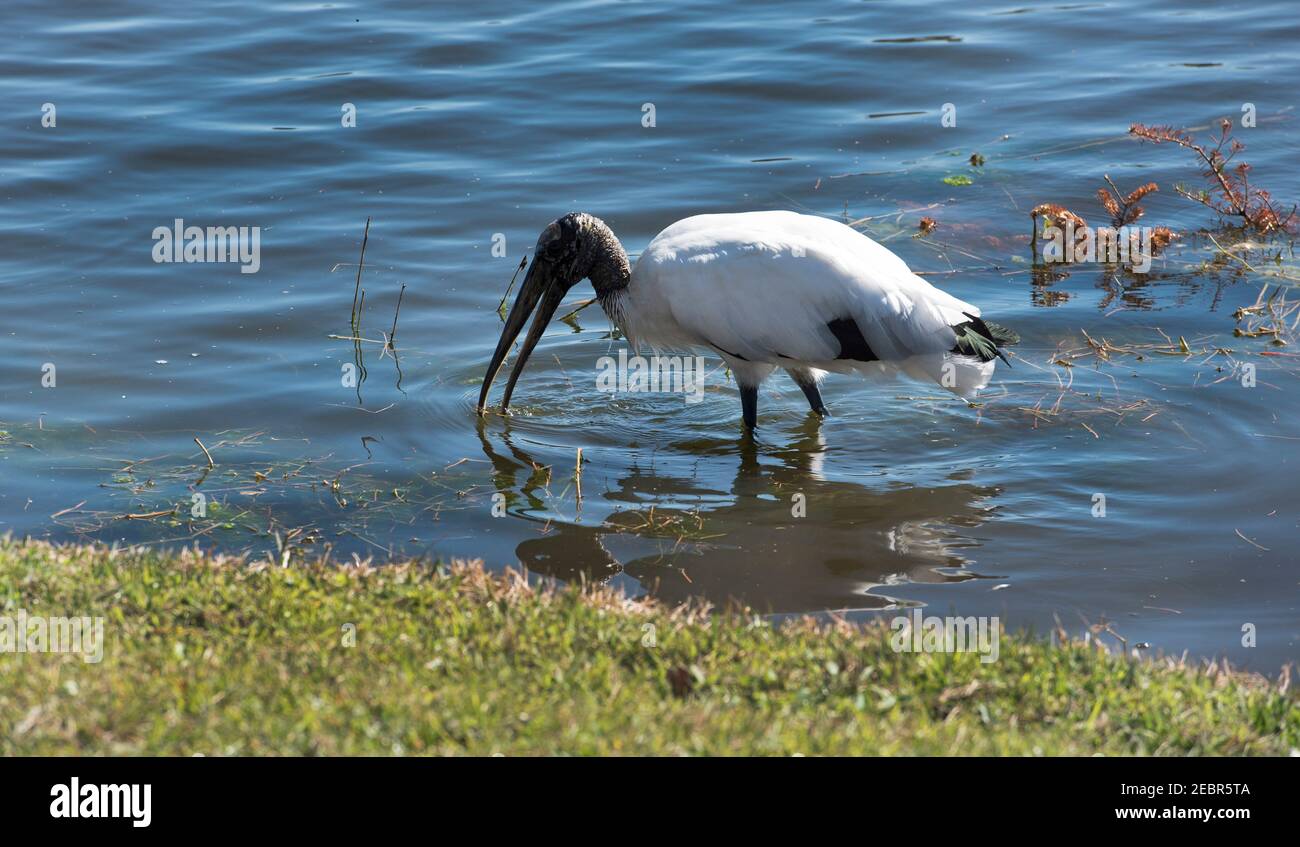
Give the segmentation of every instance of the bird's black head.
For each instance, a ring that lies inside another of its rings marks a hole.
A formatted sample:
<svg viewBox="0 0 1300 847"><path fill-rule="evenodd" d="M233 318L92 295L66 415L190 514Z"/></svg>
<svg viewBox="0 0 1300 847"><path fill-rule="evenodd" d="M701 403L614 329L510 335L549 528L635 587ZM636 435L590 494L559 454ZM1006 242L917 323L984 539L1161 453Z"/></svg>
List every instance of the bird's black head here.
<svg viewBox="0 0 1300 847"><path fill-rule="evenodd" d="M626 254L610 229L600 219L588 214L574 212L557 219L544 228L537 241L534 255L517 298L506 319L501 336L486 373L478 404L479 412L483 410L490 387L509 349L521 331L530 313L536 308L536 313L510 377L503 397L502 408L507 408L517 379L526 361L567 292L584 278L590 278L598 294L603 297L627 284L630 272Z"/></svg>
<svg viewBox="0 0 1300 847"><path fill-rule="evenodd" d="M550 268L554 280L571 287L586 276L578 264L581 256L583 220L586 216L579 213L570 213L552 222L540 234L534 251L534 261L543 263Z"/></svg>

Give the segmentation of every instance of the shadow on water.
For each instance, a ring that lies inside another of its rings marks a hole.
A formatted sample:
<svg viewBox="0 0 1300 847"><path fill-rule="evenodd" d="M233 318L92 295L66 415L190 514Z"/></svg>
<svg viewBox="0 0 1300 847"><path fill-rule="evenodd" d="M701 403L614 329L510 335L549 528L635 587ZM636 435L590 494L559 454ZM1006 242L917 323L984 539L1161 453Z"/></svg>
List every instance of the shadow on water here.
<svg viewBox="0 0 1300 847"><path fill-rule="evenodd" d="M946 484L930 487L888 482L876 487L824 478L821 469L828 453L819 422L811 415L789 431L793 439L774 447L749 439L676 445L694 455L721 453L736 457L734 476L726 491L709 487L692 478L626 467L610 490L586 498L583 522L556 520L545 495L550 471L519 445L507 420L502 431L489 434L480 420L477 431L485 455L493 467L492 482L509 515L538 525L539 536L522 541L515 550L519 562L531 571L567 581L607 582L620 576L631 577L644 591L672 604L699 596L718 606L738 601L761 612L775 613L810 609L883 609L915 603L888 597L887 586L914 582L939 583L989 578L974 571L971 554L981 543L971 533L993 514L1000 489L968 483L971 471L954 471ZM593 522L592 509L606 510Z"/></svg>

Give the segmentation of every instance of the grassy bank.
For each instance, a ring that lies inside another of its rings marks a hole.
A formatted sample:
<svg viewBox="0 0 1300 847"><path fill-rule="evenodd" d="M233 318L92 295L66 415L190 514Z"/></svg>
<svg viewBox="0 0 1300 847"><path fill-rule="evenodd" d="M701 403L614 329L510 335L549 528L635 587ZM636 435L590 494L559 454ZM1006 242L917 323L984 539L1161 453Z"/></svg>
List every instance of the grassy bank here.
<svg viewBox="0 0 1300 847"><path fill-rule="evenodd" d="M0 616L104 616L105 654L97 665L71 654L0 654L0 754L55 754L730 753L1285 754L1300 745L1298 700L1260 678L1110 657L1082 645L1057 648L1036 640L1003 636L999 661L982 665L975 654L898 654L890 649L887 630L799 624L776 628L747 615L716 616L633 603L607 592L545 591L468 566L441 570L411 563L372 568L300 565L282 568L191 555L173 556L0 540Z"/></svg>

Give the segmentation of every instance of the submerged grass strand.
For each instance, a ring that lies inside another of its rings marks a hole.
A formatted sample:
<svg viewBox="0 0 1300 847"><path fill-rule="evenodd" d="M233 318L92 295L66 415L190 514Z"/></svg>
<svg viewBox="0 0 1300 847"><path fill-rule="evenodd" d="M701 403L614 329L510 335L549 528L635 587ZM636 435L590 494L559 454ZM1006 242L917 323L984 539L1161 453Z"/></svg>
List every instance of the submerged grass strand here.
<svg viewBox="0 0 1300 847"><path fill-rule="evenodd" d="M365 252L368 241L368 234L372 218L368 216L365 227L356 277L351 319L351 325L354 336L359 334L358 298L360 291L360 283L364 266L364 260Z"/></svg>
<svg viewBox="0 0 1300 847"><path fill-rule="evenodd" d="M210 469L215 468L215 463L210 453L197 436L194 439L195 443L200 447L206 459L208 468Z"/></svg>
<svg viewBox="0 0 1300 847"><path fill-rule="evenodd" d="M511 280L497 308L497 313L504 322L506 315L506 304L515 284L519 272L525 268L527 264L527 256L525 254L516 268Z"/></svg>

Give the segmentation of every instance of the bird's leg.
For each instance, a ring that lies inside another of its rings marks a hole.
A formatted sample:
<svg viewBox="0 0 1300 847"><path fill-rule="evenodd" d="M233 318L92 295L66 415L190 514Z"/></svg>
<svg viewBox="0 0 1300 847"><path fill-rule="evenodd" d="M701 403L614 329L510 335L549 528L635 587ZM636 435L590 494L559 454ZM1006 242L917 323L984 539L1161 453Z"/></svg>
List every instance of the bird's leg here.
<svg viewBox="0 0 1300 847"><path fill-rule="evenodd" d="M824 404L819 392L816 382L798 383L809 403L812 411L818 415L824 417L830 415Z"/></svg>
<svg viewBox="0 0 1300 847"><path fill-rule="evenodd" d="M756 428L758 388L766 377L775 369L773 365L761 362L753 362L724 352L724 359L730 368L741 395L743 418L745 429L751 431Z"/></svg>
<svg viewBox="0 0 1300 847"><path fill-rule="evenodd" d="M756 426L756 419L758 386L740 384L739 388L741 397L744 426L752 431Z"/></svg>
<svg viewBox="0 0 1300 847"><path fill-rule="evenodd" d="M809 403L811 410L816 414L824 417L830 415L822 400L816 380L809 372L800 370L786 369L803 392Z"/></svg>

